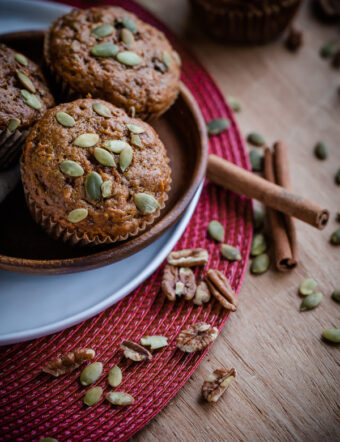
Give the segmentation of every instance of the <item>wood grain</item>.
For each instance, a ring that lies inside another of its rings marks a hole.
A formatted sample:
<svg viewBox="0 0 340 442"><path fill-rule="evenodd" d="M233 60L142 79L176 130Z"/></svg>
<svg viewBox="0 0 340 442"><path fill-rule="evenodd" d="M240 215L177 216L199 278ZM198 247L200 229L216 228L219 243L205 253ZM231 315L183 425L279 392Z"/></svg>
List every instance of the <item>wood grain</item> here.
<svg viewBox="0 0 340 442"><path fill-rule="evenodd" d="M339 260L340 249L329 244L330 233L340 226L335 220L335 212L340 209L340 188L334 184L334 175L340 164L339 132L340 112L340 101L336 93L340 83L339 71L334 70L317 53L324 42L338 37L338 29L319 24L311 15L306 3L296 18L296 26L304 31L305 44L299 53L293 55L283 47L282 40L262 47L225 47L214 42L204 35L204 29L193 28L188 4L182 0L143 0L139 2L147 7L173 29L196 54L213 75L225 96L232 95L241 99L245 109L236 116L243 135L251 131L263 133L270 144L280 139L288 144L291 167L292 190L325 206L331 211L331 218L325 230L321 232L300 222L296 222L300 259L299 266L291 273L281 274L272 269L262 276L254 277L247 273L240 295L240 305L238 311L232 314L208 356L187 383L164 410L133 438L133 442L158 441L293 441L334 441L339 439L340 418L339 407L339 347L330 346L319 340L322 329L330 327L340 327L340 306L329 298L335 286L340 287ZM216 405L204 404L200 398L201 384L209 372L221 366L237 368L237 378L228 391ZM299 313L300 298L296 292L300 282L310 274L316 279L325 298L316 310ZM329 146L329 158L322 162L313 156L314 144L323 139Z"/></svg>

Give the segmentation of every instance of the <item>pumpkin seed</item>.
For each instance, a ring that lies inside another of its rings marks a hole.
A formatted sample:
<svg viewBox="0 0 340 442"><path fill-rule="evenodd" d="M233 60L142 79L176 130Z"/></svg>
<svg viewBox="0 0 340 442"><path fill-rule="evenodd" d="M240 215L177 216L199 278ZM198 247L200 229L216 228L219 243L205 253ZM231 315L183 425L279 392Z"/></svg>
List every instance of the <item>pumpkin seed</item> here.
<svg viewBox="0 0 340 442"><path fill-rule="evenodd" d="M161 207L160 206L156 199L152 196L148 194L144 193L136 193L134 196L134 201L137 208L140 211L144 214L151 214Z"/></svg>
<svg viewBox="0 0 340 442"><path fill-rule="evenodd" d="M54 438L50 437L46 437L38 440L40 441L38 442L58 442L58 440Z"/></svg>
<svg viewBox="0 0 340 442"><path fill-rule="evenodd" d="M137 31L137 26L133 20L129 18L125 17L124 17L122 21L122 25L126 28L133 33L136 33Z"/></svg>
<svg viewBox="0 0 340 442"><path fill-rule="evenodd" d="M172 53L173 57L175 60L178 66L181 66L182 62L181 63L181 58L178 52L177 51L173 51Z"/></svg>
<svg viewBox="0 0 340 442"><path fill-rule="evenodd" d="M59 112L56 114L56 118L57 120L62 126L67 127L72 127L75 125L75 121L72 116L64 112Z"/></svg>
<svg viewBox="0 0 340 442"><path fill-rule="evenodd" d="M261 274L267 271L269 267L270 261L268 254L264 253L265 254L258 255L253 261L251 265L251 269L252 273L257 274Z"/></svg>
<svg viewBox="0 0 340 442"><path fill-rule="evenodd" d="M223 242L225 233L224 228L218 221L214 220L213 220L209 223L208 228L208 232L211 237L215 240L219 242Z"/></svg>
<svg viewBox="0 0 340 442"><path fill-rule="evenodd" d="M91 49L91 54L96 56L99 57L113 57L117 55L118 51L118 47L114 44L110 42L106 42L98 44Z"/></svg>
<svg viewBox="0 0 340 442"><path fill-rule="evenodd" d="M144 346L150 346L150 349L153 350L157 349L162 348L168 345L167 337L166 337L159 335L156 335L152 336L144 336L141 340L141 344Z"/></svg>
<svg viewBox="0 0 340 442"><path fill-rule="evenodd" d="M102 197L105 198L109 198L112 194L112 189L113 183L109 180L105 181L104 181L101 186Z"/></svg>
<svg viewBox="0 0 340 442"><path fill-rule="evenodd" d="M122 140L117 139L115 140L110 140L103 143L103 147L108 150L114 153L119 153L125 148L130 145L128 143Z"/></svg>
<svg viewBox="0 0 340 442"><path fill-rule="evenodd" d="M36 110L40 110L42 106L40 101L37 96L24 89L22 89L21 92L22 97L23 97L25 104L26 104Z"/></svg>
<svg viewBox="0 0 340 442"><path fill-rule="evenodd" d="M129 29L125 28L124 27L121 31L121 38L124 43L130 48L134 43L135 42L134 37L132 33Z"/></svg>
<svg viewBox="0 0 340 442"><path fill-rule="evenodd" d="M252 149L249 153L249 157L252 169L252 171L258 171L256 172L262 171L263 165L263 154L260 152L254 149Z"/></svg>
<svg viewBox="0 0 340 442"><path fill-rule="evenodd" d="M95 112L99 115L105 117L111 117L112 115L110 110L107 106L102 103L98 102L94 103L93 103L92 107Z"/></svg>
<svg viewBox="0 0 340 442"><path fill-rule="evenodd" d="M34 93L36 92L36 89L30 78L20 71L18 70L17 69L16 73L19 80L23 87L29 91L29 92Z"/></svg>
<svg viewBox="0 0 340 442"><path fill-rule="evenodd" d="M130 395L124 392L111 392L106 394L106 398L110 403L114 405L125 406L129 405L133 403L134 403L134 398Z"/></svg>
<svg viewBox="0 0 340 442"><path fill-rule="evenodd" d="M299 293L304 296L312 294L315 290L317 286L317 284L315 280L311 278L308 278L301 282L299 289Z"/></svg>
<svg viewBox="0 0 340 442"><path fill-rule="evenodd" d="M108 381L109 385L113 387L117 387L122 381L122 373L121 369L117 366L114 366L110 371L108 377Z"/></svg>
<svg viewBox="0 0 340 442"><path fill-rule="evenodd" d="M332 244L335 245L340 245L340 229L335 230L331 236L331 240L330 238Z"/></svg>
<svg viewBox="0 0 340 442"><path fill-rule="evenodd" d="M134 133L135 134L140 134L146 131L145 130L145 129L141 127L134 124L128 124L126 125L130 132Z"/></svg>
<svg viewBox="0 0 340 442"><path fill-rule="evenodd" d="M228 244L222 244L221 249L221 253L223 257L230 261L240 261L241 259L241 255L238 249Z"/></svg>
<svg viewBox="0 0 340 442"><path fill-rule="evenodd" d="M335 180L336 184L340 184L340 170L339 168L335 176Z"/></svg>
<svg viewBox="0 0 340 442"><path fill-rule="evenodd" d="M83 399L84 404L89 405L87 406L92 406L98 403L101 398L103 391L102 387L98 386L95 387L91 388L85 393L84 400Z"/></svg>
<svg viewBox="0 0 340 442"><path fill-rule="evenodd" d="M91 32L93 34L97 37L102 38L111 35L115 28L112 25L108 24L101 24L93 29Z"/></svg>
<svg viewBox="0 0 340 442"><path fill-rule="evenodd" d="M18 127L21 123L21 120L17 118L12 118L14 119L10 119L8 124L7 128L10 132L14 132Z"/></svg>
<svg viewBox="0 0 340 442"><path fill-rule="evenodd" d="M323 160L327 158L328 154L328 151L326 146L325 143L322 142L318 142L314 150L315 156L319 159Z"/></svg>
<svg viewBox="0 0 340 442"><path fill-rule="evenodd" d="M231 96L227 98L227 101L229 106L234 112L238 112L242 110L242 105L240 101L234 97L231 97Z"/></svg>
<svg viewBox="0 0 340 442"><path fill-rule="evenodd" d="M251 256L257 256L263 253L267 249L267 245L265 236L261 233L257 233L259 234L255 234L252 241L251 250L250 252Z"/></svg>
<svg viewBox="0 0 340 442"><path fill-rule="evenodd" d="M96 172L93 171L87 175L85 183L85 188L86 194L89 199L94 201L98 201L101 197L102 196L101 191L101 186L103 182L101 176Z"/></svg>
<svg viewBox="0 0 340 442"><path fill-rule="evenodd" d="M135 134L132 134L131 137L131 144L132 144L138 147L142 147L142 143L140 138L139 135Z"/></svg>
<svg viewBox="0 0 340 442"><path fill-rule="evenodd" d="M66 160L62 162L59 165L60 171L69 176L75 177L79 177L83 175L84 175L84 171L81 165L71 160Z"/></svg>
<svg viewBox="0 0 340 442"><path fill-rule="evenodd" d="M118 53L116 59L121 63L127 66L135 66L141 63L142 60L141 59L139 55L132 51L124 51L119 53Z"/></svg>
<svg viewBox="0 0 340 442"><path fill-rule="evenodd" d="M333 300L337 301L335 302L340 302L340 289L337 289L332 293L332 296Z"/></svg>
<svg viewBox="0 0 340 442"><path fill-rule="evenodd" d="M248 135L247 140L250 144L260 147L265 145L266 143L265 139L264 138L261 134L254 132L253 132Z"/></svg>
<svg viewBox="0 0 340 442"><path fill-rule="evenodd" d="M103 368L103 364L100 362L93 362L95 363L91 363L84 368L80 375L80 381L81 385L86 386L90 385L97 381L101 375L102 373Z"/></svg>
<svg viewBox="0 0 340 442"><path fill-rule="evenodd" d="M315 308L316 307L319 305L323 297L322 293L320 292L316 292L305 297L302 302L300 307L300 311L304 311Z"/></svg>
<svg viewBox="0 0 340 442"><path fill-rule="evenodd" d="M115 161L113 155L106 150L99 147L96 147L94 150L94 155L97 161L103 165L106 166L112 167L116 166Z"/></svg>
<svg viewBox="0 0 340 442"><path fill-rule="evenodd" d="M334 41L330 41L332 42L328 42L321 47L320 50L320 56L323 58L329 58L333 56L337 50L337 43Z"/></svg>
<svg viewBox="0 0 340 442"><path fill-rule="evenodd" d="M261 208L255 208L253 212L253 225L254 229L258 230L262 228L264 224L265 213L264 212Z"/></svg>
<svg viewBox="0 0 340 442"><path fill-rule="evenodd" d="M85 219L88 215L88 210L84 208L79 208L72 210L68 215L67 220L73 223L77 223Z"/></svg>
<svg viewBox="0 0 340 442"><path fill-rule="evenodd" d="M28 62L26 57L23 55L19 53L16 53L14 56L15 60L21 64L21 65L26 66L27 66Z"/></svg>
<svg viewBox="0 0 340 442"><path fill-rule="evenodd" d="M85 133L80 135L75 139L74 144L79 147L83 147L86 148L91 147L98 143L99 139L99 135L97 134L89 133Z"/></svg>
<svg viewBox="0 0 340 442"><path fill-rule="evenodd" d="M218 118L210 121L206 124L208 133L210 135L217 135L221 133L227 129L230 125L230 120L226 118Z"/></svg>
<svg viewBox="0 0 340 442"><path fill-rule="evenodd" d="M327 329L322 332L322 337L327 340L334 343L340 343L340 329Z"/></svg>
<svg viewBox="0 0 340 442"><path fill-rule="evenodd" d="M123 172L129 167L132 161L133 155L133 151L130 145L128 145L122 150L120 154L119 161L120 167Z"/></svg>
<svg viewBox="0 0 340 442"><path fill-rule="evenodd" d="M162 58L162 60L166 67L169 69L171 68L172 60L170 55L167 51L163 51Z"/></svg>

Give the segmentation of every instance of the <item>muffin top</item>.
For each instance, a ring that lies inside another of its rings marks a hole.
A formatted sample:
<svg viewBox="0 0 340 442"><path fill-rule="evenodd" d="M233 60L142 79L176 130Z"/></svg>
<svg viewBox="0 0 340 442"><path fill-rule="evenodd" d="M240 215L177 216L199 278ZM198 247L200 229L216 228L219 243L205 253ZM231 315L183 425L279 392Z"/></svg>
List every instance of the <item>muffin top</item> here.
<svg viewBox="0 0 340 442"><path fill-rule="evenodd" d="M121 8L108 6L106 7L94 7L84 10L74 10L55 21L45 39L45 57L48 64L60 82L68 88L69 95L84 96L89 93L94 97L102 98L144 119L151 115L160 114L170 106L178 94L180 74L180 59L162 32L138 19L135 15Z"/></svg>
<svg viewBox="0 0 340 442"><path fill-rule="evenodd" d="M125 239L141 230L158 215L166 200L171 181L167 155L163 145L153 128L143 121L131 118L122 110L109 103L96 99L80 99L73 102L59 105L47 111L40 121L35 124L28 137L23 152L21 164L22 178L26 191L43 213L70 231L74 231L91 239L95 237L114 240Z"/></svg>
<svg viewBox="0 0 340 442"><path fill-rule="evenodd" d="M16 52L3 44L0 44L0 130L5 129L9 124L11 120L10 129L15 126L19 129L26 129L33 125L33 123L43 115L46 109L54 105L54 100L47 86L43 75L39 67L33 62L23 55Z"/></svg>

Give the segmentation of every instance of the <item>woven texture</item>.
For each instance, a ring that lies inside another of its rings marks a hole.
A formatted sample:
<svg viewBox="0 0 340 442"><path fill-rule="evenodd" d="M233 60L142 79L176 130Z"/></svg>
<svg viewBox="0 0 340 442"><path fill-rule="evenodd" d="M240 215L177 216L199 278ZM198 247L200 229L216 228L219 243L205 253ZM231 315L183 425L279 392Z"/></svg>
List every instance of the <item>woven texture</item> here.
<svg viewBox="0 0 340 442"><path fill-rule="evenodd" d="M175 303L168 302L160 290L163 265L152 276L122 301L89 320L61 332L26 343L13 345L2 348L0 366L0 440L36 440L48 436L63 440L126 440L141 428L162 409L188 379L208 351L191 354L186 354L177 349L174 341L180 330L198 321L203 321L215 325L221 330L228 316L215 300L202 307L181 300ZM239 290L247 262L252 234L251 205L249 200L205 183L202 195L193 217L175 249L203 247L210 252L210 261L207 267L220 269L226 274L235 290ZM130 1L117 1L113 3L132 11L148 22L164 31L180 54L183 62L182 79L196 98L206 121L222 116L230 118L233 122L227 132L210 138L210 151L227 159L245 168L249 168L246 152L233 117L220 92L209 75L192 56L187 53L163 25L139 6ZM111 366L119 364L123 371L123 382L116 390L126 391L136 399L134 404L122 409L114 407L104 400L92 408L86 408L82 402L85 391L78 382L79 370L57 379L42 373L41 368L46 362L59 354L80 347L88 347L97 350L95 359L104 363L104 374L96 384L108 391L106 372ZM145 363L134 363L123 358L119 345L124 338L139 342L142 335L162 334L169 338L169 346L154 352L153 361ZM242 261L231 263L221 259L219 248L206 234L208 222L217 218L226 228L226 242L239 248L242 256ZM79 7L89 6L88 2L73 1L73 5Z"/></svg>

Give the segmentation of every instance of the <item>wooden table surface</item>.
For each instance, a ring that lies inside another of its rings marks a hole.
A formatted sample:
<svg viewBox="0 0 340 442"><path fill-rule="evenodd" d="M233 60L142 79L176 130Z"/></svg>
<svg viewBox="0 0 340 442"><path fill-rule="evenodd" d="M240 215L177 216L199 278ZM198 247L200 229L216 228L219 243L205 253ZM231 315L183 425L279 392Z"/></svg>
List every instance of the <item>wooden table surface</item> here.
<svg viewBox="0 0 340 442"><path fill-rule="evenodd" d="M315 20L305 2L295 21L296 26L304 31L305 44L296 55L285 50L282 40L266 46L250 48L228 47L214 42L205 35L204 30L194 26L188 3L183 0L139 0L166 23L193 51L214 77L225 97L232 95L243 101L244 108L236 117L243 136L253 130L264 134L269 144L280 138L288 143L291 168L292 187L295 191L327 207L332 214L326 230L320 231L297 221L300 262L297 269L288 274L281 274L273 269L256 278L247 271L240 295L240 306L237 312L232 314L212 349L191 378L162 412L134 437L133 441L231 441L235 440L264 441L334 441L340 439L340 392L339 347L327 345L319 339L323 328L340 327L340 306L329 297L333 289L340 286L340 248L329 244L330 234L340 225L334 218L340 207L340 186L335 185L334 176L340 165L340 97L336 94L340 83L340 72L319 56L319 46L333 38L340 39L336 26L325 26ZM237 379L216 405L204 404L200 398L201 384L209 372L221 366L237 368ZM301 298L296 294L300 282L309 275L315 278L325 298L317 309L299 313ZM313 156L314 144L323 139L329 147L329 158L323 162Z"/></svg>

